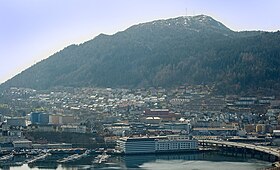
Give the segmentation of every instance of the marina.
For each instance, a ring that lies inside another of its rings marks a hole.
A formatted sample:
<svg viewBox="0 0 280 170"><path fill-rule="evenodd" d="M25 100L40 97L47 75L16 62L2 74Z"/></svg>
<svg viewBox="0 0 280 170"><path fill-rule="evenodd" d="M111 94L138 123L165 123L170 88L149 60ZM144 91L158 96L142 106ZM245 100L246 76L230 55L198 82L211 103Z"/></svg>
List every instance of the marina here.
<svg viewBox="0 0 280 170"><path fill-rule="evenodd" d="M50 149L49 150L43 149L35 149L25 150L15 151L11 151L5 154L0 157L0 168L7 167L20 166L25 164L34 166L32 165L39 163L52 162L50 163L56 162L60 164L65 163L74 162L81 159L86 157L93 153L95 153L91 150L87 150L83 148L75 148L71 149L56 149L58 150Z"/></svg>
<svg viewBox="0 0 280 170"><path fill-rule="evenodd" d="M187 150L183 149L180 152L178 149L173 152L173 149L167 151L163 150L165 152L141 153L143 152L136 153L135 151L133 154L129 153L121 152L117 149L113 150L111 149L107 150L102 148L95 150L77 149L79 148L55 150L51 149L35 150L23 150L15 154L15 150L9 154L3 155L0 159L0 167L8 167L19 166L25 164L32 165L49 163L58 165L63 164L61 165L77 164L90 161L92 165L101 166L112 163L111 160L117 158L130 160L130 155L132 159L133 157L138 155L141 157L159 157L159 158L168 156L173 158L175 154L180 156L174 158L181 158L182 155L198 155L202 154L215 153L224 154L224 152L219 153L220 150L216 148L206 147L197 147L197 144L194 144L195 150L191 148ZM148 138L142 138L130 141L133 143L124 144L124 146L133 147L135 142L138 144L143 142L145 143ZM180 139L173 143L173 148L176 147L177 142L194 142L187 139ZM154 141L154 138L151 138L147 141ZM128 151L126 147L123 147L124 150ZM233 155L230 151L229 149L229 155ZM168 140L168 143L172 142L172 140ZM161 141L165 141L164 137ZM159 144L155 146L160 146Z"/></svg>
<svg viewBox="0 0 280 170"><path fill-rule="evenodd" d="M150 170L155 169L196 169L201 170L212 169L216 169L217 166L222 167L219 169L226 169L229 167L232 169L237 168L241 170L249 169L250 170L267 167L271 167L271 163L255 159L241 157L227 156L221 155L217 152L202 152L198 153L164 154L121 155L104 155L106 154L92 155L72 162L60 163L53 161L49 161L49 159L58 155L51 155L45 159L39 160L31 164L23 163L24 164L16 163L12 164L8 165L8 164L1 168L5 168L9 167L10 170L33 169L55 169L59 170L74 169L137 169L146 169ZM107 161L101 161L105 159Z"/></svg>

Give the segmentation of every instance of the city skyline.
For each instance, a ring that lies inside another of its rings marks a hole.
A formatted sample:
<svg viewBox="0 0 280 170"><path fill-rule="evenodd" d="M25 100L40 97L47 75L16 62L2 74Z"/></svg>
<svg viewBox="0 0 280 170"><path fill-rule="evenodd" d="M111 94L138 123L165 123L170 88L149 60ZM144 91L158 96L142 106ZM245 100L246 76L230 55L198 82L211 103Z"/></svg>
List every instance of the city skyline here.
<svg viewBox="0 0 280 170"><path fill-rule="evenodd" d="M221 22L231 29L236 31L249 30L254 30L275 31L279 30L279 23L280 15L278 11L280 3L275 0L271 0L264 2L259 0L252 2L244 2L240 0L236 1L224 2L216 0L209 2L204 2L201 0L179 0L175 2L170 0L162 1L156 0L151 2L146 0L129 2L130 1L92 1L86 0L77 2L73 0L69 1L37 1L33 0L23 1L16 0L12 1L0 1L0 19L3 24L0 29L1 45L0 84L34 64L61 50L67 46L73 44L79 44L89 40L101 33L112 34L124 30L129 27L136 24L160 19L171 18L187 15L196 15L203 14L208 15Z"/></svg>

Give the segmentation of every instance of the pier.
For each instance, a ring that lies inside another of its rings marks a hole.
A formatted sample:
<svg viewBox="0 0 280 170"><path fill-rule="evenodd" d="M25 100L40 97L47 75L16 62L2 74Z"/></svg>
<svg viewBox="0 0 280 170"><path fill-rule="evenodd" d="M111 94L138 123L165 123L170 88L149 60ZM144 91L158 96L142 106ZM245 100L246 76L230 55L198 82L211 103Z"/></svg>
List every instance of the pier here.
<svg viewBox="0 0 280 170"><path fill-rule="evenodd" d="M26 163L29 164L33 163L39 160L45 159L46 157L52 155L49 153L41 153L43 154L38 154L40 155L36 156L32 159L27 161Z"/></svg>
<svg viewBox="0 0 280 170"><path fill-rule="evenodd" d="M14 156L13 152L12 154L11 152L10 154L2 156L1 158L0 156L0 161L6 161L13 158Z"/></svg>
<svg viewBox="0 0 280 170"><path fill-rule="evenodd" d="M76 161L81 159L82 158L83 158L89 155L90 151L91 150L88 150L86 151L82 154L74 154L64 158L57 161L59 163L64 163Z"/></svg>

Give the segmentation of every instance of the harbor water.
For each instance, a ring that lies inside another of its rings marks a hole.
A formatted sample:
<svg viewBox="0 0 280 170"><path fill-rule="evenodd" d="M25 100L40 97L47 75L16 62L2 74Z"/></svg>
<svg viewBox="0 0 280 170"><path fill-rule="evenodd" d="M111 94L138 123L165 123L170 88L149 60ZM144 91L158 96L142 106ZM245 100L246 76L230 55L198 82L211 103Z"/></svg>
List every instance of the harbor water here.
<svg viewBox="0 0 280 170"><path fill-rule="evenodd" d="M63 163L58 163L51 157L45 160L38 161L34 163L30 164L24 164L19 166L15 166L5 167L2 169L19 170L26 170L30 169L34 170L43 169L71 170L90 169L120 169L127 170L131 169L148 170L187 170L216 170L217 168L220 170L253 170L271 167L272 163L248 157L247 158L241 157L235 157L227 155L221 155L217 153L211 152L205 153L188 153L180 154L142 155L116 156L111 156L104 162L100 163L96 163L95 160L97 155L91 155L82 159L73 162Z"/></svg>

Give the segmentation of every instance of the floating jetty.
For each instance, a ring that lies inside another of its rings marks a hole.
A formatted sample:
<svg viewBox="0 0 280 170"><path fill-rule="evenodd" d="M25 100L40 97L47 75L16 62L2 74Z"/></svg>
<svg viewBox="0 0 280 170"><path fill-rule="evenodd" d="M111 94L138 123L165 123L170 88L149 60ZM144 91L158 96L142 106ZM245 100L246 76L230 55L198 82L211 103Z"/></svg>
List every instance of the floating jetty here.
<svg viewBox="0 0 280 170"><path fill-rule="evenodd" d="M85 151L83 154L74 154L64 158L57 161L59 163L64 163L73 162L85 157L86 157L90 154L90 150Z"/></svg>
<svg viewBox="0 0 280 170"><path fill-rule="evenodd" d="M24 164L23 162L1 162L0 167L9 166L20 166Z"/></svg>
<svg viewBox="0 0 280 170"><path fill-rule="evenodd" d="M69 148L65 149L49 149L48 152L54 154L73 154L86 152L88 150L85 148Z"/></svg>
<svg viewBox="0 0 280 170"><path fill-rule="evenodd" d="M94 163L101 164L102 162L106 162L109 157L111 156L109 155L107 155L106 152L103 152L103 154L96 156L94 161L92 162Z"/></svg>
<svg viewBox="0 0 280 170"><path fill-rule="evenodd" d="M13 152L12 154L11 152L10 154L2 156L1 158L0 156L0 161L6 161L13 158L14 156Z"/></svg>
<svg viewBox="0 0 280 170"><path fill-rule="evenodd" d="M38 154L40 155L36 156L32 159L27 161L26 163L28 164L33 163L39 160L45 159L47 157L51 155L51 153L41 153L43 154Z"/></svg>

